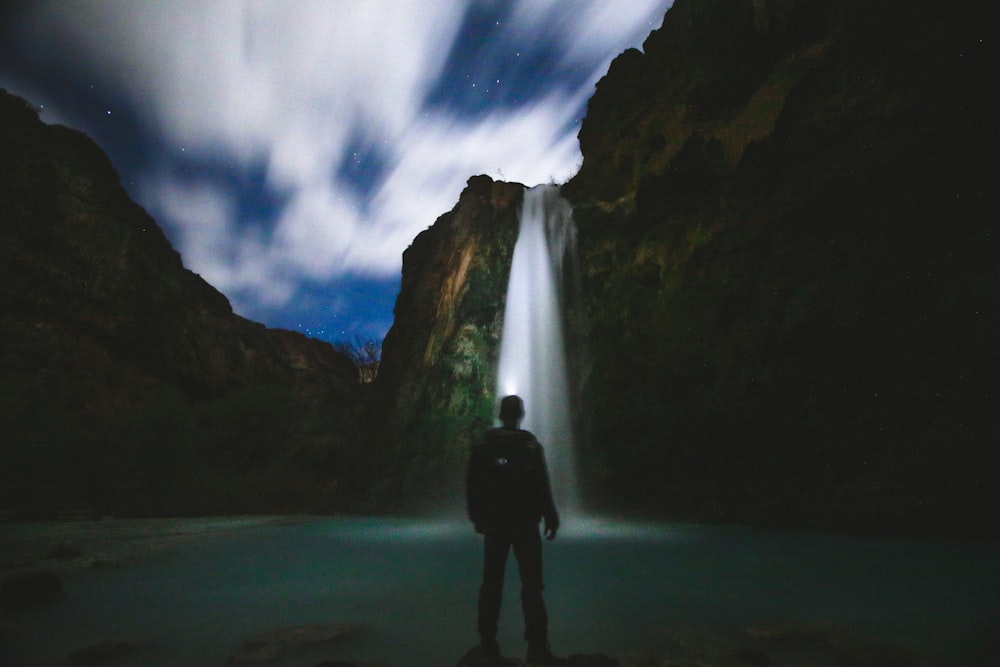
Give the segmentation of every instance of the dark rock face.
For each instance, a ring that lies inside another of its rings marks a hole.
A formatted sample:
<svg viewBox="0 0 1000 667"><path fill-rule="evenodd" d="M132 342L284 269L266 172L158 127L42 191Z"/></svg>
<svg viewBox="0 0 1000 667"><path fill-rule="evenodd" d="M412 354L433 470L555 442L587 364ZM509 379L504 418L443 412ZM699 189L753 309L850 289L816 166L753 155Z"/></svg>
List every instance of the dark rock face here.
<svg viewBox="0 0 1000 667"><path fill-rule="evenodd" d="M80 505L111 512L184 513L306 509L337 502L328 491L338 478L342 495L356 455L360 403L356 367L331 346L290 331L272 330L234 315L226 298L185 267L154 221L126 195L107 157L86 136L63 127L44 125L24 102L3 92L0 101L0 289L0 407L5 465L0 475L0 505L29 514Z"/></svg>
<svg viewBox="0 0 1000 667"><path fill-rule="evenodd" d="M995 104L985 83L997 76L981 9L970 2L945 12L931 3L677 1L643 48L620 55L598 86L580 134L585 163L563 192L576 206L586 302L579 316L589 348L586 414L591 414L585 476L604 483L603 502L671 517L901 531L992 530L984 521L1000 508L986 472L997 442L995 376L1000 313L996 137Z"/></svg>
<svg viewBox="0 0 1000 667"><path fill-rule="evenodd" d="M493 421L496 364L510 263L517 234L517 215L524 189L522 185L494 181L485 175L471 178L456 207L419 235L404 253L401 291L395 306L395 321L384 341L374 404L377 438L386 453L384 475L393 488L384 490L384 497L416 502L454 496L462 481L462 471L469 444Z"/></svg>

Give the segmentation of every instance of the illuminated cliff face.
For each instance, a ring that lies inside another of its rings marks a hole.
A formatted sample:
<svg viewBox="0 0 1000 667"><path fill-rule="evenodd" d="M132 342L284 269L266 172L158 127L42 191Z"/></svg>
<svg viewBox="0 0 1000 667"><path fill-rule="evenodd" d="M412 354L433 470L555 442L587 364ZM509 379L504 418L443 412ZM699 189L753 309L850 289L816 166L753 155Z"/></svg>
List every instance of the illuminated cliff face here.
<svg viewBox="0 0 1000 667"><path fill-rule="evenodd" d="M472 178L454 209L417 237L404 254L401 291L396 303L394 324L386 337L373 402L373 442L384 462L388 498L405 498L411 503L441 502L459 507L465 460L469 446L493 423L496 368L508 276L517 230L517 214L524 189L523 185L495 182L483 175Z"/></svg>

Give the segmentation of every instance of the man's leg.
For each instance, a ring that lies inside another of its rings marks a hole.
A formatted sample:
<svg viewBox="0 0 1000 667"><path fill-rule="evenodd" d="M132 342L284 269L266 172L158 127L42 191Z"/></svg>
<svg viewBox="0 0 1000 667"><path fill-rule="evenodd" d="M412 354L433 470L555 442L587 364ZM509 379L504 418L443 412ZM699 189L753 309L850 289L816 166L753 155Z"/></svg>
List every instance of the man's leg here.
<svg viewBox="0 0 1000 667"><path fill-rule="evenodd" d="M478 630L484 651L496 647L496 635L502 598L505 569L511 542L506 532L489 529L484 536L484 559L483 576L478 598Z"/></svg>
<svg viewBox="0 0 1000 667"><path fill-rule="evenodd" d="M521 585L521 600L525 623L525 638L531 646L546 646L548 621L547 613L542 595L544 587L543 578L542 545L537 525L517 537L513 544L514 553L518 563Z"/></svg>

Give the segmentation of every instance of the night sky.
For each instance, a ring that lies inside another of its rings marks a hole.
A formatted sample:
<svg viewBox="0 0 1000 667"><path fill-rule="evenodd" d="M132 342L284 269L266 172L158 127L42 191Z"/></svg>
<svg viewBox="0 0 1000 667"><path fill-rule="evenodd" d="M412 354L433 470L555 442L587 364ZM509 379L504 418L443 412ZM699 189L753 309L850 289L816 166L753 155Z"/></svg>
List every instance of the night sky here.
<svg viewBox="0 0 1000 667"><path fill-rule="evenodd" d="M382 337L392 322L392 310L399 285L402 252L419 232L453 207L469 176L480 174L522 183L563 182L576 173L581 161L576 135L594 86L617 54L641 43L661 22L670 0L571 0L473 1L379 0L323 1L38 0L0 4L0 86L36 105L44 121L86 131L111 157L129 193L154 216L188 266L226 295L239 315L330 341Z"/></svg>

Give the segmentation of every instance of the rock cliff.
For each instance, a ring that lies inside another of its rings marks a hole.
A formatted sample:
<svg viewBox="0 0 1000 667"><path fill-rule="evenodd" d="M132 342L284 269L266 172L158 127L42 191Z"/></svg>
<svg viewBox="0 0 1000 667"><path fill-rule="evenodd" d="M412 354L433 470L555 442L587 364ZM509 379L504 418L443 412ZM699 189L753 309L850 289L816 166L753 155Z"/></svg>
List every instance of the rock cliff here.
<svg viewBox="0 0 1000 667"><path fill-rule="evenodd" d="M584 159L580 172L562 190L575 206L583 286L582 304L571 316L581 343L574 356L582 387L583 476L594 506L678 518L897 531L991 531L985 519L1000 509L988 472L997 441L995 371L1000 365L994 342L1000 330L996 110L989 82L996 80L995 33L980 4L798 0L678 0L642 47L620 55L597 86L579 136ZM467 246L450 227L472 203L471 186L456 209L415 242L407 261L393 334L384 361L401 369L383 378L403 407L393 435L399 447L406 432L424 449L442 440L442 458L459 450L456 436L486 416L495 345L508 240L478 243L482 257L457 252ZM472 320L448 296L459 282L467 288L462 302L481 306ZM462 278L477 261L494 267L480 284ZM445 349L473 355L439 362ZM496 213L483 202L484 222Z"/></svg>
<svg viewBox="0 0 1000 667"><path fill-rule="evenodd" d="M470 438L493 423L496 366L510 263L518 229L517 215L525 187L477 176L470 178L455 208L418 236L403 255L401 290L396 302L394 324L385 338L372 408L376 440L384 454L380 475L386 483L382 498L410 504L441 498L454 499L460 484Z"/></svg>
<svg viewBox="0 0 1000 667"><path fill-rule="evenodd" d="M186 268L154 221L126 195L109 160L88 137L64 127L43 125L24 101L2 92L0 96L0 327L0 415L4 464L0 477L0 508L30 513L77 507L109 512L170 513L267 510L331 506L347 501L332 484L344 475L344 460L357 458L360 401L356 367L331 346L290 331L271 330L235 315L225 297Z"/></svg>
<svg viewBox="0 0 1000 667"><path fill-rule="evenodd" d="M585 163L564 191L576 206L587 304L581 316L590 350L588 476L604 481L604 501L672 516L881 530L979 530L999 506L985 472L997 439L997 398L990 379L1000 360L992 342L1000 330L1000 291L996 274L998 249L996 105L984 84L996 77L995 38L972 3L946 8L930 3L797 2L793 0L726 2L678 0L643 48L620 55L596 90L579 136Z"/></svg>

